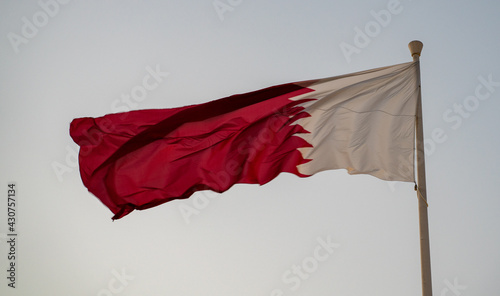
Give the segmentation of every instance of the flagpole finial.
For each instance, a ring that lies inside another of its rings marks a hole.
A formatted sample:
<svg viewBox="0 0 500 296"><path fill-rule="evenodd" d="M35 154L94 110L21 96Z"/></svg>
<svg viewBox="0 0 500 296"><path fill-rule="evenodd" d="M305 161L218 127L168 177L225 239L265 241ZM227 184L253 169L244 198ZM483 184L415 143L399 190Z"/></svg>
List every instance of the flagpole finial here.
<svg viewBox="0 0 500 296"><path fill-rule="evenodd" d="M409 48L414 61L418 61L423 47L423 43L421 41L415 40L413 41L411 41L408 45Z"/></svg>

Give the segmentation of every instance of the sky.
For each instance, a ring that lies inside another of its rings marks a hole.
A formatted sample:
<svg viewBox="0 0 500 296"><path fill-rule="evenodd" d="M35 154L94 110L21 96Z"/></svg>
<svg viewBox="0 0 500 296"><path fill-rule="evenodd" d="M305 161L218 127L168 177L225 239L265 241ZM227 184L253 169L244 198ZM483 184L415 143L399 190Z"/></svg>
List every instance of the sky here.
<svg viewBox="0 0 500 296"><path fill-rule="evenodd" d="M407 45L413 40L422 40L421 73L433 290L435 296L497 295L500 272L500 200L497 185L500 178L499 136L500 82L499 1L428 0L322 1L276 0L109 1L43 0L37 1L0 1L0 241L0 295L143 295L147 296L238 295L270 295L421 296L417 198L412 183L388 182L366 175L349 176L345 170L324 171L306 179L284 173L266 185L236 185L223 194L203 192L181 201L174 201L112 221L112 213L82 185L76 160L77 146L69 136L69 125L73 118L102 115L131 110L185 106L289 82L327 77L412 61ZM142 96L133 95L147 76L156 77L152 87ZM15 224L8 226L8 203L15 199Z"/></svg>

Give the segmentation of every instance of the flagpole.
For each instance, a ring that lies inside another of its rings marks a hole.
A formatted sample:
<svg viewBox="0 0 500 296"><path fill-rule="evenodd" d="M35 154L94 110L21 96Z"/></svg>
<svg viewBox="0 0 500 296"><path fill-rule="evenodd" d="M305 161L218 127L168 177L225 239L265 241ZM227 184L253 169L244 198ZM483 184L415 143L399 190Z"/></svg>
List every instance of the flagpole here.
<svg viewBox="0 0 500 296"><path fill-rule="evenodd" d="M428 208L427 198L425 172L425 164L424 141L423 131L422 106L420 80L420 65L418 65L418 82L419 84L417 110L416 126L417 170L417 181L418 183L416 187L417 191L419 215L420 248L421 258L422 296L432 296L432 285L431 272L430 253L429 232L427 206ZM408 46L414 61L418 63L423 44L419 41L411 41Z"/></svg>

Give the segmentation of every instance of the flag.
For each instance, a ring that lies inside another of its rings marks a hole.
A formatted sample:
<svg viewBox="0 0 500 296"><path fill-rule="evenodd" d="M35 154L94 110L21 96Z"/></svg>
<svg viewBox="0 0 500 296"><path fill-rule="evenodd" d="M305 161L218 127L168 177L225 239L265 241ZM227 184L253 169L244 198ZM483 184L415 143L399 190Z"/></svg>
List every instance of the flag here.
<svg viewBox="0 0 500 296"><path fill-rule="evenodd" d="M279 85L248 93L235 95L206 103L176 108L141 110L106 115L98 118L87 117L74 119L70 126L70 136L80 146L79 157L80 174L84 185L114 213L113 219L119 219L136 209L142 210L176 199L184 199L201 190L226 191L236 183L265 184L284 171L303 178L325 170L346 169L349 174L368 174L384 180L414 182L415 117L419 89L418 62L411 62L334 77Z"/></svg>

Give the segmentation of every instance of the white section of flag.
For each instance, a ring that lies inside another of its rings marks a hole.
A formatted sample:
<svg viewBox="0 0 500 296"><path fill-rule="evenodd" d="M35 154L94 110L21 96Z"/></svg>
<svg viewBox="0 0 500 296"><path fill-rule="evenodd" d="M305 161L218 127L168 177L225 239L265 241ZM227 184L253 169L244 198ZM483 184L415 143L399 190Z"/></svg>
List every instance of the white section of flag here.
<svg viewBox="0 0 500 296"><path fill-rule="evenodd" d="M299 172L307 175L311 175L321 171L333 169L346 169L351 174L369 174L384 180L414 182L415 124L419 85L418 62L412 62L370 70L319 80L308 86L313 92L293 99L312 98L317 99L300 105L312 116L300 119L296 122L311 133L298 135L314 146L299 149L305 159L312 160L297 167Z"/></svg>

